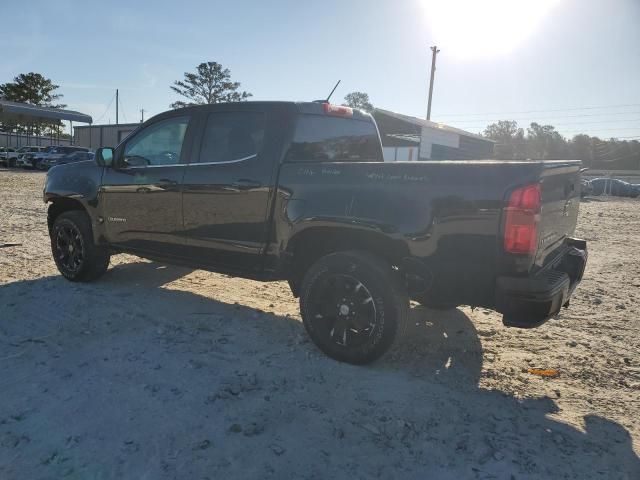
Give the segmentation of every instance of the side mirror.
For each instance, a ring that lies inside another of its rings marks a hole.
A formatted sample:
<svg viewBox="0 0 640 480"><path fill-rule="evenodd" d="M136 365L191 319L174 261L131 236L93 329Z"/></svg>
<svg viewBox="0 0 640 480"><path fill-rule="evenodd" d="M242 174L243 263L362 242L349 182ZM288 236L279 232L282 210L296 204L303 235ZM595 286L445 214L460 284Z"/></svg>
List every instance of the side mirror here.
<svg viewBox="0 0 640 480"><path fill-rule="evenodd" d="M96 150L95 156L95 160L98 165L104 167L111 167L113 163L114 155L114 149L110 147L103 147L105 148L100 148Z"/></svg>

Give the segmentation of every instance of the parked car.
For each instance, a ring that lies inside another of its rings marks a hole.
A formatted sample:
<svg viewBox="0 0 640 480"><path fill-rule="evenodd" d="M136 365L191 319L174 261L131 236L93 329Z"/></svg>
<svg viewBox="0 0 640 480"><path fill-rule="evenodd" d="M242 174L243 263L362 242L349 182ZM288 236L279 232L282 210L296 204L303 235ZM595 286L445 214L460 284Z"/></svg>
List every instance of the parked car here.
<svg viewBox="0 0 640 480"><path fill-rule="evenodd" d="M15 149L11 147L0 147L0 164L6 167L10 166L9 165L9 155L15 153Z"/></svg>
<svg viewBox="0 0 640 480"><path fill-rule="evenodd" d="M42 161L49 155L51 151L55 150L59 146L54 145L48 146L43 148L40 152L33 153L32 161L33 167L38 169L42 169Z"/></svg>
<svg viewBox="0 0 640 480"><path fill-rule="evenodd" d="M8 151L6 152L7 160L7 166L10 167L15 167L20 150L30 148L28 147L23 147L15 149L12 151Z"/></svg>
<svg viewBox="0 0 640 480"><path fill-rule="evenodd" d="M74 163L84 161L90 161L94 160L95 154L92 152L78 151L73 153L67 154L63 156L57 161L57 165L64 165L70 163Z"/></svg>
<svg viewBox="0 0 640 480"><path fill-rule="evenodd" d="M18 154L15 166L25 168L35 168L35 163L34 158L36 153L40 152L45 148L38 146L29 146L20 148L18 151Z"/></svg>
<svg viewBox="0 0 640 480"><path fill-rule="evenodd" d="M640 185L626 182L619 179L611 178L596 178L589 181L591 192L591 194L597 196L605 194L616 196L635 198L640 196Z"/></svg>
<svg viewBox="0 0 640 480"><path fill-rule="evenodd" d="M67 155L79 152L87 153L89 149L84 147L68 146L56 146L44 157L40 163L40 169L47 169L53 166L57 165L60 160Z"/></svg>
<svg viewBox="0 0 640 480"><path fill-rule="evenodd" d="M262 281L287 280L295 297L299 297L303 323L316 346L335 359L356 364L369 363L384 354L407 327L410 298L433 308L452 308L464 304L498 310L507 326L527 328L540 325L565 307L582 277L587 259L586 241L571 238L578 218L580 182L580 161L462 161L384 162L379 134L370 114L326 103L244 102L190 107L163 113L147 121L117 147L97 149L95 162L80 162L56 167L47 173L44 191L53 256L60 273L70 281L92 281L106 272L112 254L122 252Z"/></svg>
<svg viewBox="0 0 640 480"><path fill-rule="evenodd" d="M581 197L585 197L593 195L593 188L589 180L583 178L581 181Z"/></svg>

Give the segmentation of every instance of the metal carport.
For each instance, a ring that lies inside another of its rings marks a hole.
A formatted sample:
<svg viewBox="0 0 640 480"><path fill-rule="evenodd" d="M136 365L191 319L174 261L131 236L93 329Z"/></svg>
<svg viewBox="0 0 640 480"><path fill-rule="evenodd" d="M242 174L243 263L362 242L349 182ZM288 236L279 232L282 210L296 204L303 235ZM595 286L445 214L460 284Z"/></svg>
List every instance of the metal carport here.
<svg viewBox="0 0 640 480"><path fill-rule="evenodd" d="M86 123L91 124L93 120L91 116L76 111L46 107L42 107L29 104L9 101L0 99L0 122L19 123L27 124L39 121L54 120L66 120L70 122L70 131L73 139L73 122Z"/></svg>

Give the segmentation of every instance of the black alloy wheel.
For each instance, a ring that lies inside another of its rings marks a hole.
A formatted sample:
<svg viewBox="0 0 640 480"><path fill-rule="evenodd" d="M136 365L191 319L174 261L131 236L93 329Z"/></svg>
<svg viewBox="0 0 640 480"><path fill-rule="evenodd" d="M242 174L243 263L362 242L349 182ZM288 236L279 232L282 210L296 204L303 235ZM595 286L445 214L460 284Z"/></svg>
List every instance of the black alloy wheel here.
<svg viewBox="0 0 640 480"><path fill-rule="evenodd" d="M339 361L355 364L364 364L372 362L389 350L394 342L402 337L407 325L409 301L406 290L391 265L383 259L363 251L345 251L329 254L317 260L306 273L301 286L300 305L304 325L310 337L317 347L330 357Z"/></svg>
<svg viewBox="0 0 640 480"><path fill-rule="evenodd" d="M316 287L311 295L307 311L312 315L310 320L314 325L314 329L329 340L342 347L358 347L367 342L375 329L376 325L376 307L373 297L367 288L358 280L351 275L343 274L330 274L323 278L320 285Z"/></svg>
<svg viewBox="0 0 640 480"><path fill-rule="evenodd" d="M82 268L82 264L84 260L84 246L82 236L77 226L70 222L67 222L60 225L56 225L54 232L56 263L70 273L76 273Z"/></svg>
<svg viewBox="0 0 640 480"><path fill-rule="evenodd" d="M56 217L50 231L52 255L59 271L65 278L71 281L91 281L98 278L107 271L110 260L110 253L106 245L98 245L94 243L91 221L86 212L77 210L63 212Z"/></svg>

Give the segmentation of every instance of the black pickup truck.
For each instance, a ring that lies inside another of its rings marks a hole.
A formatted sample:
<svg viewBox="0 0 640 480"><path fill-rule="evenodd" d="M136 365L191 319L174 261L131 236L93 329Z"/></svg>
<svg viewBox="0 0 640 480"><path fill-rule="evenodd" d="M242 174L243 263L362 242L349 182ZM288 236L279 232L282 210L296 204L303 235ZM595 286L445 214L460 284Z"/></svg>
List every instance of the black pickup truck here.
<svg viewBox="0 0 640 480"><path fill-rule="evenodd" d="M410 298L430 308L445 309L464 304L501 311L505 326L536 327L559 312L581 279L587 260L586 242L573 238L580 200L580 161L509 162L492 160L384 162L378 129L370 114L326 103L244 102L183 108L164 113L145 122L116 148L99 148L94 161L58 166L49 171L44 189L53 257L60 272L71 281L92 281L106 272L111 254L125 252L152 259L263 281L287 280L299 303L304 324L315 345L334 359L362 365L381 356L405 330Z"/></svg>

